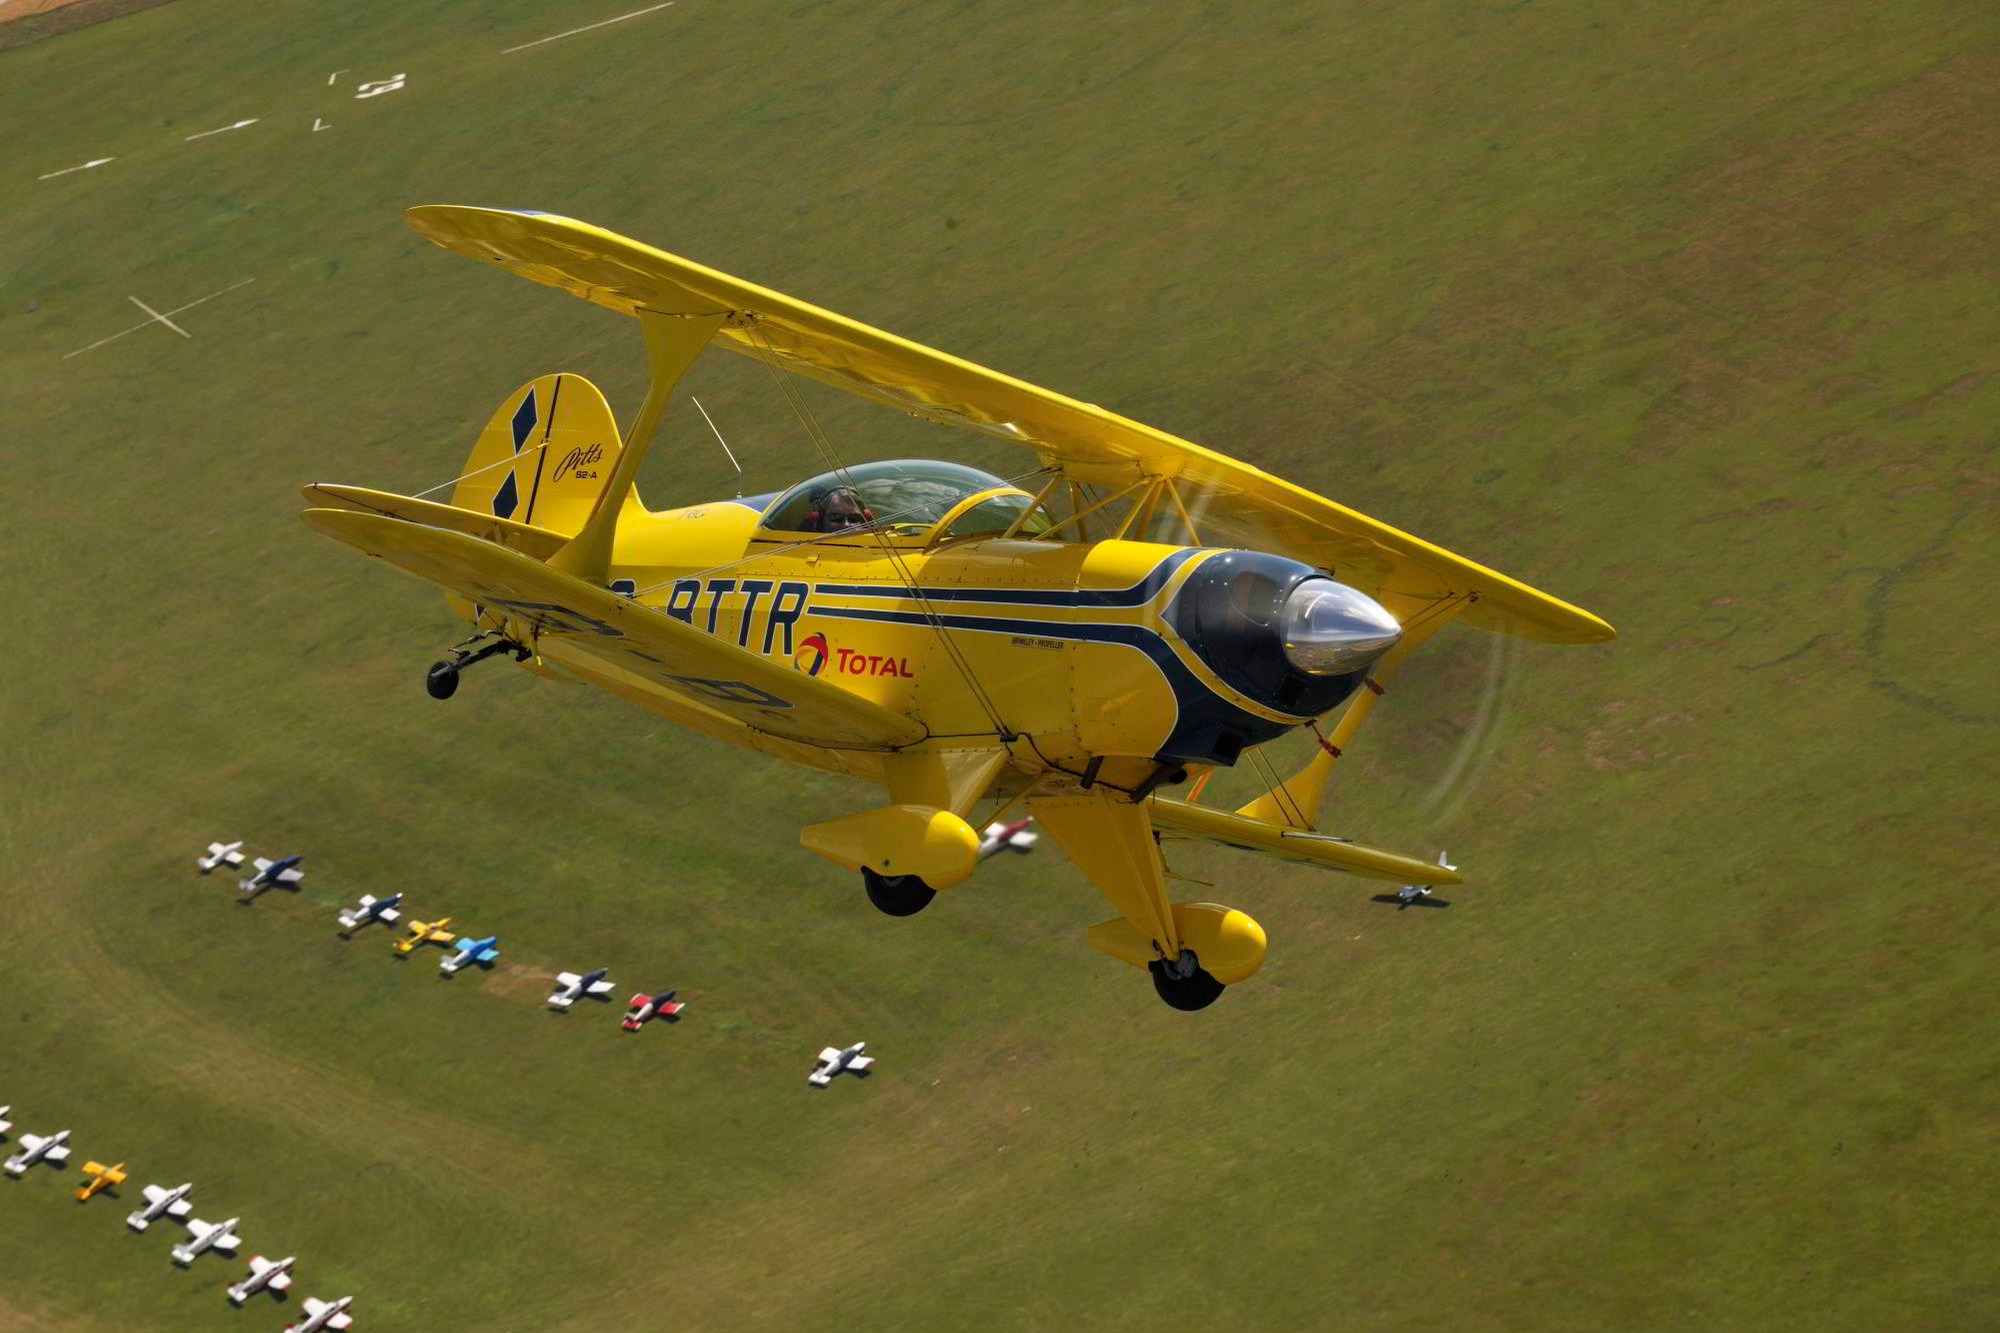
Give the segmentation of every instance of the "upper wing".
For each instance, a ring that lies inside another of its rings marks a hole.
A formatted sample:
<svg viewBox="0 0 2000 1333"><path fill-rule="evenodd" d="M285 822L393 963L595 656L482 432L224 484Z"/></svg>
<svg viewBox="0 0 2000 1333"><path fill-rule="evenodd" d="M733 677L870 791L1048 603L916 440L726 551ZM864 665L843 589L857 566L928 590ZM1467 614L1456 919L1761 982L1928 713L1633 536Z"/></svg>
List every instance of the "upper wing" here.
<svg viewBox="0 0 2000 1333"><path fill-rule="evenodd" d="M820 680L709 635L663 613L560 572L530 558L463 534L376 515L314 508L302 516L314 529L532 627L536 637L558 639L569 648L610 661L664 689L699 698L704 705L759 730L818 745L888 749L920 741L928 734L921 724Z"/></svg>
<svg viewBox="0 0 2000 1333"><path fill-rule="evenodd" d="M1073 482L1122 485L1150 477L1172 478L1195 492L1181 500L1195 510L1204 544L1233 543L1302 559L1394 604L1471 597L1476 603L1459 614L1466 624L1557 642L1595 642L1613 637L1613 628L1587 611L1234 459L1108 411L946 354L585 223L545 213L434 205L407 210L409 225L433 242L629 315L642 308L672 314L730 312L714 343L923 418L1026 445Z"/></svg>

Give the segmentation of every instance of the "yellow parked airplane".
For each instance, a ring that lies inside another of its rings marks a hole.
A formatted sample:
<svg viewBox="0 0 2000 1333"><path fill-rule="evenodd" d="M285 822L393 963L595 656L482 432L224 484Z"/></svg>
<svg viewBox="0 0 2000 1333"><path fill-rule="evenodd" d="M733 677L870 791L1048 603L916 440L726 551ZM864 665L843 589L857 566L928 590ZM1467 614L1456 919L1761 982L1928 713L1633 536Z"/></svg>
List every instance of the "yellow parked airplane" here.
<svg viewBox="0 0 2000 1333"><path fill-rule="evenodd" d="M128 1178L124 1163L108 1166L95 1161L88 1161L84 1167L84 1174L91 1179L77 1191L76 1197L79 1202L87 1201L97 1193L113 1190Z"/></svg>
<svg viewBox="0 0 2000 1333"><path fill-rule="evenodd" d="M448 929L453 918L445 917L434 923L426 923L412 919L405 927L407 937L391 946L397 953L408 955L426 943L450 944L456 937L454 932Z"/></svg>
<svg viewBox="0 0 2000 1333"><path fill-rule="evenodd" d="M636 318L646 341L653 381L630 429L622 433L599 390L577 374L542 375L509 395L483 430L448 505L349 486L310 485L305 520L318 531L445 588L458 615L479 631L429 671L430 693L447 698L470 663L504 653L544 676L586 682L718 739L876 784L874 807L802 830L804 846L861 875L871 901L890 915L909 915L974 872L980 836L968 817L987 798L1031 814L1118 912L1086 936L1099 950L1147 971L1169 1005L1198 1010L1261 966L1266 935L1246 913L1213 903L1170 901L1160 839L1201 839L1393 883L1459 883L1454 870L1317 832L1317 813L1330 772L1400 664L1449 622L1561 644L1605 641L1613 629L1586 611L1252 467L1162 432L577 221L540 213L429 205L408 211L411 226L433 242ZM1012 479L930 459L849 463L823 434L786 374L773 376L823 456L823 471L779 494L645 509L633 482L678 379L712 345L926 418L1020 445L1024 465ZM1304 769L1237 811L1164 794L1300 727L1314 730L1321 747ZM1328 732L1318 720L1346 705Z"/></svg>

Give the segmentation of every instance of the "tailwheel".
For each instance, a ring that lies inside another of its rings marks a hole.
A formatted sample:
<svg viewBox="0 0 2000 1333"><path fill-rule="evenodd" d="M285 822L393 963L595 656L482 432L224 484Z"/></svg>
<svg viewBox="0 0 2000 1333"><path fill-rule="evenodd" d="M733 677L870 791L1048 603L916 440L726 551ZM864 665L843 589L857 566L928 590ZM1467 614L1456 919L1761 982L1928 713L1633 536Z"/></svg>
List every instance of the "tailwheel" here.
<svg viewBox="0 0 2000 1333"><path fill-rule="evenodd" d="M427 671L425 682L426 691L432 699L443 700L451 698L455 693L460 682L460 670L450 662L440 661L433 664Z"/></svg>
<svg viewBox="0 0 2000 1333"><path fill-rule="evenodd" d="M938 892L918 876L912 874L885 876L864 865L861 872L868 897L876 908L887 915L902 917L914 915L928 905Z"/></svg>
<svg viewBox="0 0 2000 1333"><path fill-rule="evenodd" d="M1227 986L1201 967L1195 953L1184 949L1176 960L1156 959L1148 965L1156 991L1163 1001L1175 1010L1196 1011L1208 1007L1223 994Z"/></svg>
<svg viewBox="0 0 2000 1333"><path fill-rule="evenodd" d="M425 688L430 697L439 700L450 699L457 691L463 669L498 654L512 652L521 662L533 655L526 647L500 636L492 636L492 641L474 650L470 646L490 637L483 633L450 650L447 659L433 663L426 673Z"/></svg>

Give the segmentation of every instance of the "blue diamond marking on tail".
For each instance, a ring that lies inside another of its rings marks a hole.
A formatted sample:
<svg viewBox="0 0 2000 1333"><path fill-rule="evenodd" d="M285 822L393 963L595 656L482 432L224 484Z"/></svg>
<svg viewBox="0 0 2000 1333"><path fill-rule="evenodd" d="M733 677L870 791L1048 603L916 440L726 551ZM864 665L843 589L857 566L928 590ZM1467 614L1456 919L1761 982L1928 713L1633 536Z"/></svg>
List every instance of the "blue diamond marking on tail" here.
<svg viewBox="0 0 2000 1333"><path fill-rule="evenodd" d="M519 454L537 421L537 413L535 393L532 387L513 417L511 422L514 451Z"/></svg>
<svg viewBox="0 0 2000 1333"><path fill-rule="evenodd" d="M495 495L493 503L493 511L495 515L504 519L509 518L519 505L518 489L515 478L510 474L505 479Z"/></svg>

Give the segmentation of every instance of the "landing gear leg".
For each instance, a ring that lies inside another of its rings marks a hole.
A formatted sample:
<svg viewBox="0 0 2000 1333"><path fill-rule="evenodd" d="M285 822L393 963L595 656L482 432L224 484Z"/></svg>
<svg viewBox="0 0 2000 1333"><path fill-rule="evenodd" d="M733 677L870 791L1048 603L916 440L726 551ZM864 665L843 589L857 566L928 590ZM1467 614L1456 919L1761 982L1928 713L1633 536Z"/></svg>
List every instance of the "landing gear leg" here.
<svg viewBox="0 0 2000 1333"><path fill-rule="evenodd" d="M900 917L911 916L922 910L935 898L937 891L916 875L885 876L865 866L861 871L868 897L877 909L888 915Z"/></svg>
<svg viewBox="0 0 2000 1333"><path fill-rule="evenodd" d="M1206 1008L1222 995L1226 985L1200 967L1198 959L1192 950L1183 949L1175 960L1157 959L1148 965L1156 991L1165 1004L1182 1011L1194 1011Z"/></svg>
<svg viewBox="0 0 2000 1333"><path fill-rule="evenodd" d="M446 659L433 663L426 673L425 688L430 697L440 700L450 699L458 688L461 673L465 668L503 652L513 652L518 660L525 660L532 655L529 649L508 639L499 638L476 649L468 651L470 645L487 636L480 635L450 650Z"/></svg>

